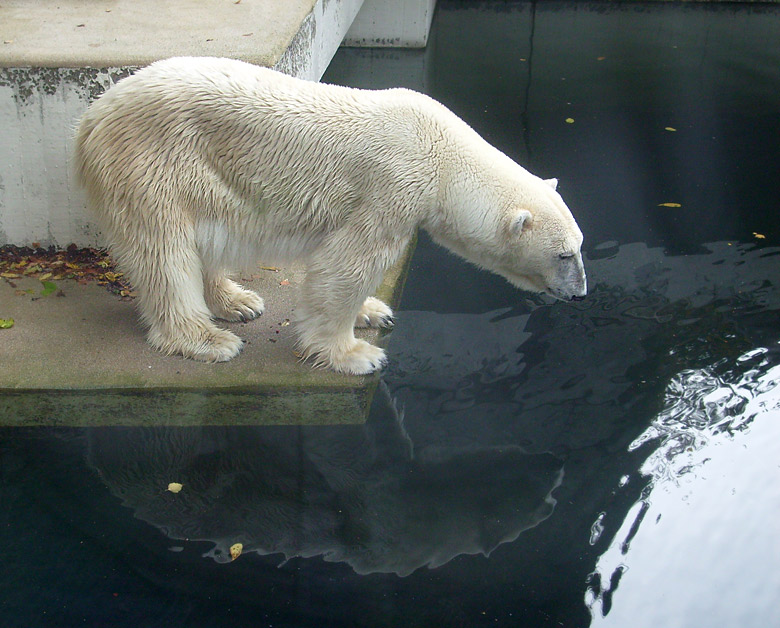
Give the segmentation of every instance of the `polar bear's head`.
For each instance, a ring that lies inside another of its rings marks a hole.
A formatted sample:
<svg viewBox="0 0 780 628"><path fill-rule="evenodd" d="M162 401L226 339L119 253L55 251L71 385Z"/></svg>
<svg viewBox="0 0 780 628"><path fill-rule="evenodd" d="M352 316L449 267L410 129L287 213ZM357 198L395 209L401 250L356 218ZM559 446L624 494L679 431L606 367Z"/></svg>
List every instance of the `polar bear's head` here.
<svg viewBox="0 0 780 628"><path fill-rule="evenodd" d="M557 179L548 179L536 184L532 193L526 196L524 206L504 211L503 225L499 225L499 241L503 238L505 243L496 259L498 266L493 269L519 288L530 291L545 293L562 300L581 300L587 293L587 282L581 252L583 236L569 209L557 192Z"/></svg>
<svg viewBox="0 0 780 628"><path fill-rule="evenodd" d="M475 264L500 275L519 288L533 292L544 293L562 300L581 300L587 293L587 283L581 254L582 234L570 211L558 193L556 179L543 180L531 174L513 162L494 163L489 176L482 175L476 187L471 177L464 177L457 181L451 181L443 209L444 223L430 230L436 241Z"/></svg>

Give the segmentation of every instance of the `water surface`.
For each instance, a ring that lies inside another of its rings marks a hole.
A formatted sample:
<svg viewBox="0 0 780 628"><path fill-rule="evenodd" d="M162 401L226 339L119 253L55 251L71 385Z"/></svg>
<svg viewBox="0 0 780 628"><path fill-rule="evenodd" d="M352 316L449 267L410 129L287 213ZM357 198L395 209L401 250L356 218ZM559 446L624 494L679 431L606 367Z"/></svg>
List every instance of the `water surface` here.
<svg viewBox="0 0 780 628"><path fill-rule="evenodd" d="M143 429L0 429L0 531L3 549L0 607L7 626L572 626L773 626L780 584L778 428L780 421L778 142L780 135L780 48L780 9L761 6L440 1L427 51L340 51L324 79L368 88L408 85L439 98L502 149L542 177L555 176L583 231L591 295L582 303L562 304L523 293L451 256L422 236L389 347L391 361L365 426L169 428ZM186 487L177 496L164 489L174 479ZM245 549L231 562L229 547L239 541Z"/></svg>

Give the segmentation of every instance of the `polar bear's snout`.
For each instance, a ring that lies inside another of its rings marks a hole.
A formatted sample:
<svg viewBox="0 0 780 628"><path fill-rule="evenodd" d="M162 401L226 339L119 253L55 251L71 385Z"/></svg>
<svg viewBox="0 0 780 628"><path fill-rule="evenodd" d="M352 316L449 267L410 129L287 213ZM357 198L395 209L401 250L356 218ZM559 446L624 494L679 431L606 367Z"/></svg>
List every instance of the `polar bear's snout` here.
<svg viewBox="0 0 780 628"><path fill-rule="evenodd" d="M581 254L579 254L561 259L559 267L554 279L548 289L550 294L556 298L565 301L582 301L587 295L587 279Z"/></svg>

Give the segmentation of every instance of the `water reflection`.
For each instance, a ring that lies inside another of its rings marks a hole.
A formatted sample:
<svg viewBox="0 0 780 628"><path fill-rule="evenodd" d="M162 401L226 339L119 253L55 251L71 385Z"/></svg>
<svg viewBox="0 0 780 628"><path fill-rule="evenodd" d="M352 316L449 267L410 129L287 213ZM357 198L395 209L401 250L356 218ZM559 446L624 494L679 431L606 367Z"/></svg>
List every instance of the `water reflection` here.
<svg viewBox="0 0 780 628"><path fill-rule="evenodd" d="M780 587L776 566L780 553L775 534L780 492L777 486L777 441L780 436L780 371L775 355L765 348L755 349L734 360L721 360L710 367L682 371L668 382L663 408L648 427L628 448L650 450L639 472L650 480L590 576L585 599L596 625L693 626L704 616L717 617L717 626L763 626ZM751 573L740 585L734 581L738 573Z"/></svg>
<svg viewBox="0 0 780 628"><path fill-rule="evenodd" d="M108 487L139 518L159 528L172 540L214 542L214 547L206 555L219 562L230 562L229 545L241 541L245 553L280 554L280 562L299 557L320 557L329 562L346 562L359 574L394 573L403 577L424 566L437 569L459 554L488 554L500 544L510 542L551 515L556 504L551 492L561 483L562 463L551 454L531 455L516 446L492 447L486 446L442 447L418 453L403 427L402 416L386 417L363 426L220 428L203 430L162 428L158 429L93 430L89 436L89 460ZM163 490L172 480L185 485L178 495Z"/></svg>
<svg viewBox="0 0 780 628"><path fill-rule="evenodd" d="M776 451L779 386L777 248L721 243L705 245L697 255L675 256L645 245L608 242L595 248L588 261L594 292L585 303L553 304L507 290L506 307L478 314L401 311L389 345L391 364L366 425L169 428L97 428L79 431L0 430L0 493L15 536L4 545L17 565L48 565L48 598L91 599L93 589L114 600L102 579L108 563L125 566L121 585L155 590L150 615L166 608L178 618L211 613L200 625L218 625L227 604L251 617L259 605L275 625L349 626L356 615L378 617L377 625L401 625L418 616L418 625L586 625L591 621L623 626L676 625L660 611L682 616L693 607L704 617L713 617L685 598L672 605L673 589L708 598L704 585L728 590L733 607L748 596L756 608L767 609L778 578L768 571L778 549L769 533L778 502ZM12 609L35 625L33 607L13 601ZM229 566L228 546L241 541L245 554ZM171 481L185 485L178 495L164 490ZM73 624L94 611L82 606ZM63 580L77 565L79 579ZM50 547L65 547L54 559Z"/></svg>

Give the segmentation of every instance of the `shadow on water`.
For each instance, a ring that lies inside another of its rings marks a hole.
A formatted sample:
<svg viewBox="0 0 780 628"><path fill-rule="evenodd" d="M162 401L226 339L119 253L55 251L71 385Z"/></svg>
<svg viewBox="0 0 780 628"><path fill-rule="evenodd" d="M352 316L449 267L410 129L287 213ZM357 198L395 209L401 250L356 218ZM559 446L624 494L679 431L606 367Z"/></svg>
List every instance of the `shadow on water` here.
<svg viewBox="0 0 780 628"><path fill-rule="evenodd" d="M8 626L574 626L768 626L773 618L780 548L772 534L780 509L777 451L780 400L778 179L776 172L780 83L778 51L759 43L778 34L778 8L578 3L440 2L427 52L341 50L325 80L372 87L406 84L440 98L503 149L543 176L556 176L583 229L591 295L581 303L563 304L524 294L450 256L422 235L390 345L391 360L366 425L0 430L0 529L3 551L0 609ZM242 542L243 555L231 562L228 547ZM166 490L169 481L184 484L178 495Z"/></svg>

